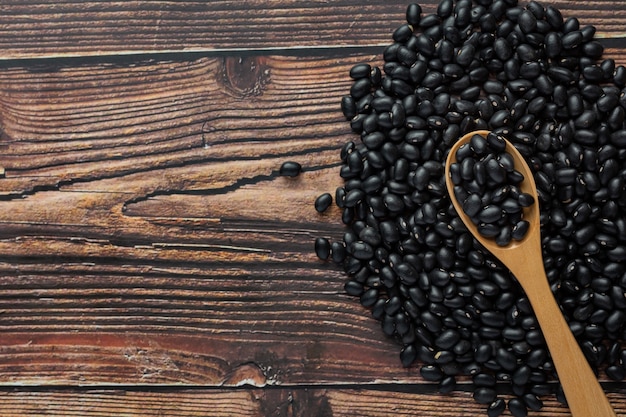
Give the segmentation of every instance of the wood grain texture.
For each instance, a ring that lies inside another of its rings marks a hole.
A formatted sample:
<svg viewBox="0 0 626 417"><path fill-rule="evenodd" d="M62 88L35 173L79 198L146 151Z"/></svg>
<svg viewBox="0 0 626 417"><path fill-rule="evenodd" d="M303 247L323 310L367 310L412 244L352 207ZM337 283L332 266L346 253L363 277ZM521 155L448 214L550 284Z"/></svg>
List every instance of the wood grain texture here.
<svg viewBox="0 0 626 417"><path fill-rule="evenodd" d="M30 69L13 67L1 72L5 178L0 183L6 200L0 202L0 249L4 262L0 266L0 325L5 333L7 362L0 380L58 384L153 383L224 384L242 364L256 363L255 384L420 380L417 372L398 367L398 347L379 335L378 325L354 299L343 294L343 274L336 268L315 258L311 245L317 235L339 237L343 231L336 208L320 216L313 208L314 197L337 186L338 147L351 136L337 106L349 83L344 77L350 66L371 56L312 58L266 56L241 61L236 58L201 59L190 62L145 62L132 67L103 65ZM277 176L277 169L286 158L302 162L306 171L296 180ZM129 347L147 352L138 363L127 359ZM65 357L80 356L81 368ZM358 354L346 347L363 344ZM46 357L45 363L33 365L38 356Z"/></svg>
<svg viewBox="0 0 626 417"><path fill-rule="evenodd" d="M152 391L111 389L29 391L23 390L0 392L0 412L4 417L23 416L80 416L89 417L118 415L154 417L168 415L184 417L217 416L249 417L272 416L307 417L361 417L414 416L418 413L432 417L473 417L485 414L485 406L478 404L471 399L471 394L462 391L447 395L447 401L437 401L434 395L408 386L398 390L369 388L304 388L257 389L175 390L169 389ZM567 408L556 401L546 399L542 413L532 413L528 415L549 415L555 417L571 416ZM625 415L626 409L622 390L608 396L619 415ZM502 416L511 416L507 410ZM511 398L506 394L502 398Z"/></svg>
<svg viewBox="0 0 626 417"><path fill-rule="evenodd" d="M0 57L4 59L142 53L159 53L175 51L229 51L245 49L276 50L311 48L339 48L349 46L364 47L389 43L391 32L403 21L407 2L376 0L361 2L353 0L325 1L267 0L251 2L239 0L225 1L79 1L38 1L8 0L3 2L0 18ZM626 4L620 1L600 0L591 3L554 0L549 3L559 8L566 17L580 17L582 23L596 25L601 37L622 37L626 23ZM426 13L434 12L438 0L419 1Z"/></svg>
<svg viewBox="0 0 626 417"><path fill-rule="evenodd" d="M137 1L3 1L0 16L0 326L0 415L179 416L479 416L485 413L464 387L454 395L441 395L413 369L400 367L398 344L384 337L378 324L355 298L344 295L342 271L312 254L315 236L340 237L344 231L336 207L321 215L312 208L315 197L338 186L338 148L353 137L338 105L349 89L348 68L361 61L381 65L382 47L390 42L391 33L403 20L406 3L377 1L300 2L284 0L247 2ZM554 2L567 15L578 15L583 23L595 24L609 49L604 54L626 64L623 30L626 14L623 2ZM305 172L295 179L279 177L276 171L286 159L301 162ZM622 387L608 384L609 396L619 415L626 415L626 396ZM539 416L568 416L567 409L548 399ZM428 0L423 9L432 13L437 2Z"/></svg>

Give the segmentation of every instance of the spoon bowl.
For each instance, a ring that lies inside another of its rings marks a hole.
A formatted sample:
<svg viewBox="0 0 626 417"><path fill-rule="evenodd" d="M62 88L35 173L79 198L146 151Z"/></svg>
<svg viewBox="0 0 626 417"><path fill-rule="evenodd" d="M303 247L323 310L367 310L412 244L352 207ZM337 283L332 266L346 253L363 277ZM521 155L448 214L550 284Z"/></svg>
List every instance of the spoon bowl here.
<svg viewBox="0 0 626 417"><path fill-rule="evenodd" d="M524 209L523 216L530 224L526 235L519 241L513 240L505 246L499 246L493 238L488 238L479 234L477 227L462 209L462 202L457 201L450 173L450 166L456 162L456 152L463 145L469 142L472 137L477 134L486 138L489 132L482 130L469 133L458 140L450 150L445 165L445 179L448 192L457 213L469 231L481 245L504 264L516 278L529 299L549 350L570 409L573 417L612 417L616 415L604 392L572 333L552 293L545 273L541 246L539 201L532 171L522 156L510 142L506 141L506 151L513 157L515 169L523 175L524 179L520 185L520 190L533 196L535 203Z"/></svg>
<svg viewBox="0 0 626 417"><path fill-rule="evenodd" d="M457 150L463 145L470 142L471 138L476 134L486 137L489 132L482 130L469 133L457 141L450 150L445 165L446 186L454 207L461 219L472 234L483 246L502 261L507 267L512 268L505 262L526 262L509 253L515 250L519 251L520 246L526 247L530 250L534 249L538 251L532 255L534 259L541 260L540 231L540 214L537 190L532 171L520 153L510 142L505 140L506 144L505 151L513 157L515 169L523 175L524 179L519 187L522 192L530 194L536 202L523 210L524 219L530 223L529 229L524 238L520 240L512 240L507 246L499 246L494 239L486 238L480 235L477 227L462 209L462 203L457 200L453 191L453 184L449 172L450 166L457 162L456 155Z"/></svg>

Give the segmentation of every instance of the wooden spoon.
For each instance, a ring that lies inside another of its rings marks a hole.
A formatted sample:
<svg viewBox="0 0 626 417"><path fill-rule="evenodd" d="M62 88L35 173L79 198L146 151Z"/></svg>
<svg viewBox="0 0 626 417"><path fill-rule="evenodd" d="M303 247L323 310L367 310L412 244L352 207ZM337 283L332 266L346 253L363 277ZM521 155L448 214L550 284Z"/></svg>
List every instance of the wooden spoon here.
<svg viewBox="0 0 626 417"><path fill-rule="evenodd" d="M507 267L517 279L530 301L548 347L571 412L574 417L603 417L616 416L614 411L567 324L552 294L544 269L541 247L540 230L540 217L537 192L532 172L520 153L507 140L506 151L512 155L516 169L524 175L524 180L520 187L521 191L531 194L535 199L535 204L524 210L524 218L531 224L525 238L519 241L512 241L506 246L498 246L493 239L481 236L471 219L463 212L462 203L458 202L453 191L453 184L449 172L451 164L456 163L456 152L459 147L470 140L476 133L486 138L488 131L476 131L463 136L450 150L445 166L445 176L447 188L452 202L458 214L472 235Z"/></svg>

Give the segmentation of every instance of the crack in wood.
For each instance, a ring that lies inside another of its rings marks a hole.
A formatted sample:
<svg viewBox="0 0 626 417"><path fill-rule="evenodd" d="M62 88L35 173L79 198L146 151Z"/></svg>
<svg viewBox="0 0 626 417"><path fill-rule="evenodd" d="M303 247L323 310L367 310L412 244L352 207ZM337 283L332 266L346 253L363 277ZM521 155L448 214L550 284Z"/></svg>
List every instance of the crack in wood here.
<svg viewBox="0 0 626 417"><path fill-rule="evenodd" d="M219 195L231 193L249 185L258 185L259 183L272 181L280 177L279 170L279 165L269 174L262 174L250 177L243 177L238 179L229 185L218 188L206 189L184 190L171 190L167 189L159 190L149 193L128 200L123 204L124 212L127 212L131 206L160 196L183 195L195 195L206 196ZM303 168L302 173L311 172L338 167L342 163L337 163L319 165ZM311 149L304 152L297 152L287 153L278 158L274 158L278 161L282 161L288 158L296 157L311 152ZM330 149L334 150L334 147L321 148L317 151L321 151ZM262 156L257 159L265 159Z"/></svg>

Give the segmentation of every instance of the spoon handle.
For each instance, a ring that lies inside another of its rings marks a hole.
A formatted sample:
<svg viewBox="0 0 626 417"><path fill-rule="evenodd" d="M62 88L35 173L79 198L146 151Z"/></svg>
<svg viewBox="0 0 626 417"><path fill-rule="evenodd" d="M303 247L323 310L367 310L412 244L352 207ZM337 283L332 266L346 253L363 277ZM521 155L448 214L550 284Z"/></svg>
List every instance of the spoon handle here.
<svg viewBox="0 0 626 417"><path fill-rule="evenodd" d="M540 256L525 257L525 262L517 262L515 266L509 265L511 271L518 279L525 291L532 306L551 354L560 381L573 417L616 417L615 413L596 377L569 328L551 292Z"/></svg>

